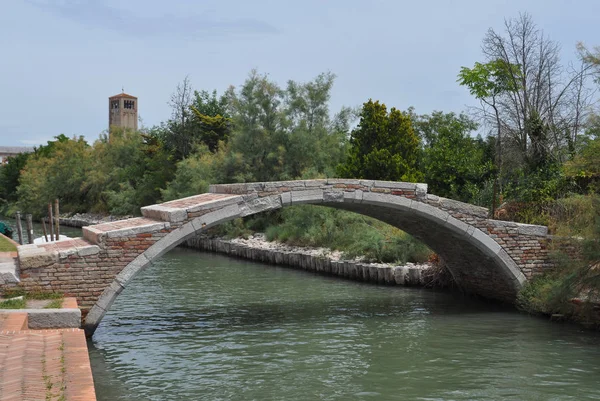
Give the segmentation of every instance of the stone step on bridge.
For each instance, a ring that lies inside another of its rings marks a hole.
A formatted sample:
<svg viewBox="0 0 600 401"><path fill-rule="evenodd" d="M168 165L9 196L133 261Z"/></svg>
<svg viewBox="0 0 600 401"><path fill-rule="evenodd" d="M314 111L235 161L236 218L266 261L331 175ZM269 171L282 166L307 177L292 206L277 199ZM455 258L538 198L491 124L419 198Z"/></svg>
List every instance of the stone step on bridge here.
<svg viewBox="0 0 600 401"><path fill-rule="evenodd" d="M386 222L407 232L425 243L443 259L458 285L466 292L501 301L513 302L519 290L528 279L549 267L547 227L488 219L487 209L428 194L426 184L342 179L294 181L212 185L209 193L141 208L143 217L84 227L82 237L49 244L19 246L18 251L20 281L17 285L27 288L60 292L76 297L85 317L83 325L90 336L118 295L139 272L169 250L209 228L235 218L301 204L321 205L351 211Z"/></svg>

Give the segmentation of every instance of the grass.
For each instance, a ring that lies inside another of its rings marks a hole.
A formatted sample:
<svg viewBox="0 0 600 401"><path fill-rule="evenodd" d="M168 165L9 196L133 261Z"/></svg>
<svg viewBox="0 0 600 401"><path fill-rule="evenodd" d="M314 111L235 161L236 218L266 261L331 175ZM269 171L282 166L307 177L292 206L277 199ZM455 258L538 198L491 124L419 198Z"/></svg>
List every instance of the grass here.
<svg viewBox="0 0 600 401"><path fill-rule="evenodd" d="M0 302L0 309L22 309L26 308L26 299L22 298L24 299L11 299Z"/></svg>
<svg viewBox="0 0 600 401"><path fill-rule="evenodd" d="M377 220L356 213L319 206L309 205L302 205L288 208L272 213L243 220L239 219L217 227L213 234L229 237L246 237L254 232L264 232L268 241L276 240L290 245L314 247L324 247L343 252L344 256L349 258L362 257L366 261L397 263L413 262L420 263L427 261L432 253L430 249L403 231Z"/></svg>
<svg viewBox="0 0 600 401"><path fill-rule="evenodd" d="M62 298L58 299L54 299L49 302L44 308L47 309L58 309L62 308L63 300Z"/></svg>
<svg viewBox="0 0 600 401"><path fill-rule="evenodd" d="M16 252L16 246L5 237L4 236L0 236L0 252Z"/></svg>
<svg viewBox="0 0 600 401"><path fill-rule="evenodd" d="M4 297L7 298L22 296L26 297L28 299L37 300L60 299L64 297L62 294L40 290L26 291L20 288L15 289L9 289L4 292Z"/></svg>
<svg viewBox="0 0 600 401"><path fill-rule="evenodd" d="M39 290L31 291L28 292L22 289L11 289L4 292L4 298L14 298L22 296L22 299L9 299L0 302L0 309L23 309L27 307L27 301L30 300L51 300L44 308L51 309L57 309L62 307L64 296L59 293L47 292Z"/></svg>

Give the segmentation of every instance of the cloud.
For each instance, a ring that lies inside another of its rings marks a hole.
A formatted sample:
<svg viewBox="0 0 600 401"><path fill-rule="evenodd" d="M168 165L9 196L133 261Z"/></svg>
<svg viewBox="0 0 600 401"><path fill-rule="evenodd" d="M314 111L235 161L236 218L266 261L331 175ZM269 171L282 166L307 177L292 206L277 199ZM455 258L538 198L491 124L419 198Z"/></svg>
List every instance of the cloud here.
<svg viewBox="0 0 600 401"><path fill-rule="evenodd" d="M71 19L87 26L92 26L112 30L135 37L146 38L150 36L171 36L199 38L213 36L223 36L241 34L275 34L280 32L277 28L263 21L250 18L232 19L221 19L197 15L183 16L168 14L159 18L141 17L129 11L115 8L106 4L101 0L25 0L29 4L67 19Z"/></svg>

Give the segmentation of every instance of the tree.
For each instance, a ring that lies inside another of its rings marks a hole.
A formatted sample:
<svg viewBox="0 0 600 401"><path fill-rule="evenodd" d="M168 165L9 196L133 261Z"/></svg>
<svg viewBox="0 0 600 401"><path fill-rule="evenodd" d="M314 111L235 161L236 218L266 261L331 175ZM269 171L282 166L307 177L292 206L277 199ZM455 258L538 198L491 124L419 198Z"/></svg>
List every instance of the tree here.
<svg viewBox="0 0 600 401"><path fill-rule="evenodd" d="M194 146L194 141L190 130L191 126L192 111L190 109L192 100L193 90L191 83L187 75L180 84L178 84L168 103L172 109L172 114L171 119L167 121L162 130L164 137L162 138L165 143L173 152L178 160L188 156Z"/></svg>
<svg viewBox="0 0 600 401"><path fill-rule="evenodd" d="M342 177L376 179L395 181L418 181L422 179L422 175L417 168L417 162L419 150L419 139L413 128L410 116L394 108L388 113L385 104L370 100L363 104L358 127L352 131L348 158L345 163L339 166L338 172Z"/></svg>
<svg viewBox="0 0 600 401"><path fill-rule="evenodd" d="M480 138L473 138L470 134L478 128L477 124L464 114L456 115L452 113L434 112L430 115L414 116L415 129L424 142L423 156L421 164L421 170L425 177L431 192L441 196L468 202L473 202L475 197L483 187L485 183L492 175L492 161L487 151L488 144Z"/></svg>
<svg viewBox="0 0 600 401"><path fill-rule="evenodd" d="M468 87L471 93L485 105L493 108L497 135L496 138L496 162L497 170L501 172L502 162L502 133L503 129L499 105L499 97L504 94L517 91L518 89L518 81L514 79L519 73L519 66L507 63L502 59L495 59L484 64L476 62L473 68L462 67L459 74L459 84Z"/></svg>
<svg viewBox="0 0 600 401"><path fill-rule="evenodd" d="M217 97L217 91L215 90L211 93L204 91L194 91L194 100L190 106L193 116L191 123L194 139L206 145L212 153L217 150L219 141L227 142L231 129L231 120L227 108L227 99L225 96Z"/></svg>
<svg viewBox="0 0 600 401"><path fill-rule="evenodd" d="M92 168L91 151L90 147L82 137L64 140L65 136L59 136L56 141L48 142L47 146L40 147L28 160L21 174L19 187L17 188L18 204L21 210L32 214L36 217L40 217L46 214L46 205L58 197L61 201L61 210L73 212L85 212L89 211L90 206L86 198L87 192L82 188L85 181Z"/></svg>
<svg viewBox="0 0 600 401"><path fill-rule="evenodd" d="M559 55L560 46L547 37L535 24L529 14L522 14L517 18L506 20L503 34L489 29L483 41L482 49L487 62L502 62L512 90L499 92L495 100L497 114L496 123L505 135L507 143L501 145L512 152L519 152L522 161L527 161L528 152L536 152L540 155L540 147L544 147L545 157L561 161L570 153L563 150L576 148L574 143L582 128L581 123L584 119L590 98L585 85L585 80L590 71L590 67L584 65L580 68L566 68L561 65ZM540 125L544 127L546 138L534 137L539 132L527 128Z"/></svg>
<svg viewBox="0 0 600 401"><path fill-rule="evenodd" d="M582 43L577 43L577 49L582 60L593 69L593 71L597 74L596 79L600 81L600 47L596 47L591 51Z"/></svg>
<svg viewBox="0 0 600 401"><path fill-rule="evenodd" d="M344 109L331 120L329 110L329 99L335 76L329 73L320 74L314 80L304 83L288 81L287 87L283 89L265 75L253 70L240 89L230 88L227 93L233 126L228 147L229 154L225 159L225 168L230 171L236 170L235 177L230 177L228 181L257 181L282 180L329 175L333 175L335 167L344 157L345 147L348 127L352 118L352 112L348 109Z"/></svg>
<svg viewBox="0 0 600 401"><path fill-rule="evenodd" d="M284 177L285 145L285 135L284 131L286 124L282 110L283 92L277 84L255 70L253 70L238 91L233 87L229 88L227 94L230 104L234 126L230 141L229 151L232 155L227 159L236 164L235 177L231 177L231 181L267 181Z"/></svg>
<svg viewBox="0 0 600 401"><path fill-rule="evenodd" d="M587 144L572 160L565 163L565 172L567 176L575 179L583 190L591 190L600 193L600 135Z"/></svg>
<svg viewBox="0 0 600 401"><path fill-rule="evenodd" d="M7 202L15 202L17 199L17 189L20 179L21 171L25 166L30 155L29 153L22 153L8 158L8 163L0 165L0 200L3 200Z"/></svg>
<svg viewBox="0 0 600 401"><path fill-rule="evenodd" d="M161 190L174 175L175 163L159 137L155 136L152 131L147 133L137 132L132 134L125 130L112 130L110 142L105 135L93 144L91 160L92 168L86 176L82 189L85 193L91 211L100 212L107 212L118 215L139 214L139 207L155 203L161 200Z"/></svg>

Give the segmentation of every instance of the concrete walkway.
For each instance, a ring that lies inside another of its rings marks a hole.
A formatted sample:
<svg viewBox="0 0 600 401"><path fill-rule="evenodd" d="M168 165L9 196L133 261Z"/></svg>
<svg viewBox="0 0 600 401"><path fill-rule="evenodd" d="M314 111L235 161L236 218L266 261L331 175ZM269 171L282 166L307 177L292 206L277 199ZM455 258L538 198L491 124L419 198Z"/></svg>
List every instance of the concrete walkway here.
<svg viewBox="0 0 600 401"><path fill-rule="evenodd" d="M96 399L84 330L77 329L28 330L27 313L11 313L9 314L0 314L0 401L95 401Z"/></svg>

